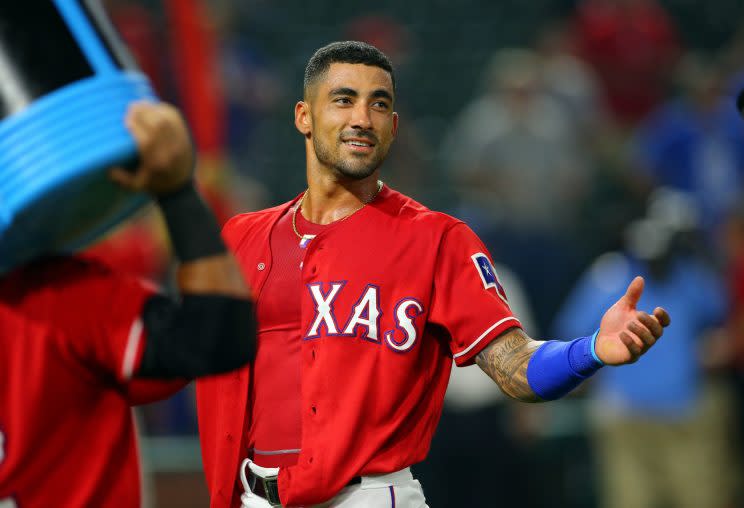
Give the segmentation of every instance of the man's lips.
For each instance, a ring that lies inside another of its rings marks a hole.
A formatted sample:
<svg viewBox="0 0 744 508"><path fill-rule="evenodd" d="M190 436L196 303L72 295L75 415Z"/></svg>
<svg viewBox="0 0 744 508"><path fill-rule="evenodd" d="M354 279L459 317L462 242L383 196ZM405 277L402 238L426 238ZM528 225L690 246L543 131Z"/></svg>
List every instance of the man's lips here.
<svg viewBox="0 0 744 508"><path fill-rule="evenodd" d="M347 138L342 139L343 144L350 148L352 150L358 152L369 152L373 150L375 143L368 138L352 137Z"/></svg>

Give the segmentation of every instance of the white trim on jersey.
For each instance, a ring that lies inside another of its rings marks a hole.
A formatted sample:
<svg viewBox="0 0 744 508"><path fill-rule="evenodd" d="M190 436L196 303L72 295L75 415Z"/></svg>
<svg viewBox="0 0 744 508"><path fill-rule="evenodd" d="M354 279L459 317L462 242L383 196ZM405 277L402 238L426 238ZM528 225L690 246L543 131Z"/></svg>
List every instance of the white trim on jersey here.
<svg viewBox="0 0 744 508"><path fill-rule="evenodd" d="M121 370L121 379L128 380L132 378L136 356L138 350L142 339L143 325L142 319L138 316L131 325L123 358Z"/></svg>
<svg viewBox="0 0 744 508"><path fill-rule="evenodd" d="M453 355L453 358L457 358L462 356L466 354L471 350L493 330L498 327L503 323L510 320L514 320L518 324L521 326L521 324L517 318L511 316L502 319L494 324L485 331L472 343L468 347L462 351Z"/></svg>

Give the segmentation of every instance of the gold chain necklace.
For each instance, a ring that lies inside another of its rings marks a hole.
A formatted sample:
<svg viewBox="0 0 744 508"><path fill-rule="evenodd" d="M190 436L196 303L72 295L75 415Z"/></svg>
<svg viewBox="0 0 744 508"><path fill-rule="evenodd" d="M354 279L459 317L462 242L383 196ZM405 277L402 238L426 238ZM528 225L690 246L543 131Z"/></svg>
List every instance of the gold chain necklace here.
<svg viewBox="0 0 744 508"><path fill-rule="evenodd" d="M307 189L303 194L301 198L293 212L292 219L292 226L294 232L300 240L304 240L306 236L299 233L296 224L296 217L298 212L301 208L309 189ZM363 208L368 204L375 200L383 187L383 182L380 180L377 181L377 189L374 195L368 200L363 202L361 206L334 222L341 221L346 219Z"/></svg>

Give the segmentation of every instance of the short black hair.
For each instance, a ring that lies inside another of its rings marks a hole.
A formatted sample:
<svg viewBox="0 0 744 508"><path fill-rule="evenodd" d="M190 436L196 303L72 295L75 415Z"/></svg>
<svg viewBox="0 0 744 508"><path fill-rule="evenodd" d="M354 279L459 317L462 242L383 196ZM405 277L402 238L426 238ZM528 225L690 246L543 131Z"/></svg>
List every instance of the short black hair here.
<svg viewBox="0 0 744 508"><path fill-rule="evenodd" d="M340 63L361 64L378 67L389 73L395 92L395 78L392 64L388 57L377 48L367 43L358 41L336 41L318 49L309 60L305 69L304 80L304 93L307 94L308 88L329 70L331 63Z"/></svg>

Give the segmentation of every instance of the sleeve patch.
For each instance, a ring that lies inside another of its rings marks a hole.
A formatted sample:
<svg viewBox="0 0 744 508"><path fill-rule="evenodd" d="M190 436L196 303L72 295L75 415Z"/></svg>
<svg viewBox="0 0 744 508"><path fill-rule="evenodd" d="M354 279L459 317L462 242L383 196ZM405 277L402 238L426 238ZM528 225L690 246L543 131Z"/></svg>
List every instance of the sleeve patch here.
<svg viewBox="0 0 744 508"><path fill-rule="evenodd" d="M506 293L490 260L486 254L479 252L471 256L471 257L485 289L494 288L499 297L506 303L508 304Z"/></svg>

